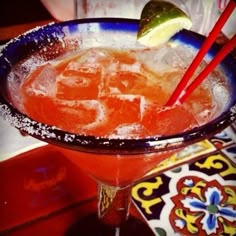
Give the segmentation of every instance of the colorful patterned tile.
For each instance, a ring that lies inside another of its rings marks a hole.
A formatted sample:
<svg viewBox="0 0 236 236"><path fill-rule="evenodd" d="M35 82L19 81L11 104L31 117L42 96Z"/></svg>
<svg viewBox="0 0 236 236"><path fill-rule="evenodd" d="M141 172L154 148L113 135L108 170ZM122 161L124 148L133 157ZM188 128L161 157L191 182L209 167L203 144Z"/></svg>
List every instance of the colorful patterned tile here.
<svg viewBox="0 0 236 236"><path fill-rule="evenodd" d="M234 142L231 136L231 134L229 130L225 130L221 132L222 133L217 134L208 140L217 148L220 149L229 145L233 144Z"/></svg>
<svg viewBox="0 0 236 236"><path fill-rule="evenodd" d="M216 148L212 143L207 140L203 140L203 141L197 143L189 146L180 151L175 154L174 154L167 159L166 159L157 166L157 167L147 174L148 175L152 175L155 173L159 173L171 168L174 166L183 164L190 161L189 160L199 159L197 158L200 157L212 152L213 152L217 149Z"/></svg>
<svg viewBox="0 0 236 236"><path fill-rule="evenodd" d="M231 162L232 160L235 164L236 162L236 145L234 142L234 144L223 149L221 151L227 155L227 157L231 159Z"/></svg>
<svg viewBox="0 0 236 236"><path fill-rule="evenodd" d="M201 158L189 164L184 164L180 167L172 170L167 171L153 178L151 178L134 186L132 193L134 203L157 236L180 235L190 236L194 235L209 236L227 235L232 236L236 236L236 145L228 135L223 132L212 139L208 142L204 142L188 148L188 152L184 149L182 153L175 154L173 158L183 157L188 158L193 155L199 156L200 154ZM206 147L202 149L198 147Z"/></svg>

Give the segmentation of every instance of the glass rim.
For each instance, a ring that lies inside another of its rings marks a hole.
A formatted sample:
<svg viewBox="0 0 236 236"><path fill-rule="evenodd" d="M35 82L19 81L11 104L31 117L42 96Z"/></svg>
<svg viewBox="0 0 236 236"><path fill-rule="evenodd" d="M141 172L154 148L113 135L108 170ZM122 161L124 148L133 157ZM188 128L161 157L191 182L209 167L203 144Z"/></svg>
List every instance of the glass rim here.
<svg viewBox="0 0 236 236"><path fill-rule="evenodd" d="M46 124L39 123L16 109L4 96L3 88L1 86L0 93L0 115L12 125L21 131L42 141L63 147L84 152L89 152L111 154L139 154L173 150L212 136L230 125L236 118L236 101L234 100L230 105L227 110L216 118L205 124L190 130L171 135L161 136L152 136L140 139L136 138L133 139L111 138L90 136L72 133L60 129ZM116 23L133 24L137 27L139 21L132 19L110 18L86 18L50 24L39 28L34 31L27 32L23 35L21 35L7 43L0 55L0 64L4 60L4 56L7 55L8 49L17 42L20 48L21 44L25 37L32 34L39 33L45 29L52 27L59 27L71 24L92 23L105 23L112 24ZM203 41L203 36L190 31L185 30L177 34L188 34L188 32L194 34L201 44ZM2 85L7 76L1 68L0 71L0 84ZM229 55L229 60L233 62L236 67L236 59Z"/></svg>

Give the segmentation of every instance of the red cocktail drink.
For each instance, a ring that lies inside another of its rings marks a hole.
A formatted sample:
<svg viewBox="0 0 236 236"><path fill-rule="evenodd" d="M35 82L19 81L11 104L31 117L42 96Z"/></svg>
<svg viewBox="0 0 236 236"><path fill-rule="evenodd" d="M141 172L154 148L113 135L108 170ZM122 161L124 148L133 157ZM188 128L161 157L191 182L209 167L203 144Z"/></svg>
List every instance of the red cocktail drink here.
<svg viewBox="0 0 236 236"><path fill-rule="evenodd" d="M169 107L164 107L174 87L183 74L187 65L183 59L175 58L168 63L162 62L155 67L151 56L156 55L154 60L160 60L164 58L173 57L181 50L189 50L187 54L190 58L194 53L185 46L180 44L176 49L167 44L159 48L131 49L122 50L98 47L87 49L82 49L77 52L59 59L50 61L37 67L25 77L20 87L21 101L24 112L37 121L54 126L71 133L107 138L120 139L138 139L154 136L158 137L166 135L171 135L191 129L207 122L215 116L222 105L217 102L211 89L209 82L198 88L186 103ZM171 152L160 152L152 154L141 154L132 156L128 154L111 158L109 154L92 155L91 153L81 153L64 150L76 164L98 180L113 186L122 187L129 185L143 176L167 157L169 157ZM219 70L214 72L219 79L225 77ZM227 97L227 88L222 86L222 90L224 89Z"/></svg>

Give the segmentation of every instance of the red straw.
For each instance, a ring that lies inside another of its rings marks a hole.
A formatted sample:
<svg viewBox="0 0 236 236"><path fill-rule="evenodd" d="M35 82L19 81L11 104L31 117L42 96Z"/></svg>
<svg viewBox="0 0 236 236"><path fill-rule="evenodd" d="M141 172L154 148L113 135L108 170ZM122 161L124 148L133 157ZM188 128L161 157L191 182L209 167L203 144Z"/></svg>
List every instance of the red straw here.
<svg viewBox="0 0 236 236"><path fill-rule="evenodd" d="M178 100L178 102L183 103L186 99L200 84L211 72L223 59L236 45L236 33L224 46L217 54L214 58L205 68L194 80L186 89L182 91Z"/></svg>
<svg viewBox="0 0 236 236"><path fill-rule="evenodd" d="M236 5L236 1L234 0L230 0L230 1L223 12L222 13L215 25L204 42L197 55L196 55L188 69L186 71L183 77L177 86L175 90L168 101L166 105L169 106L174 105L177 101L181 93L185 88L188 83L188 82L207 52L215 41L222 28L234 9ZM185 98L186 100L186 95Z"/></svg>

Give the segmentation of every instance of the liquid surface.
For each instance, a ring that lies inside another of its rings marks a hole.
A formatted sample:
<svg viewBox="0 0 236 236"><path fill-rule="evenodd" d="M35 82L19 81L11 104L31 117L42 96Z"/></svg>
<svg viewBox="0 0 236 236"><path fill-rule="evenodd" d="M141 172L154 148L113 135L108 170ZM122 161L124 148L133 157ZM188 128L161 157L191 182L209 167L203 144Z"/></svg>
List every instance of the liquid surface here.
<svg viewBox="0 0 236 236"><path fill-rule="evenodd" d="M19 87L23 101L21 105L24 112L37 121L55 126L66 131L81 134L117 138L135 138L153 136L167 135L187 130L205 123L214 117L219 109L219 105L213 96L214 92L208 82L203 83L191 96L184 105L169 107L164 106L191 60L193 54L189 53L187 57L178 55L180 49L174 49L167 45L161 48L155 49L130 50L120 51L108 48L93 48L79 51L75 54L39 65L27 75ZM223 77L218 70L212 76Z"/></svg>

